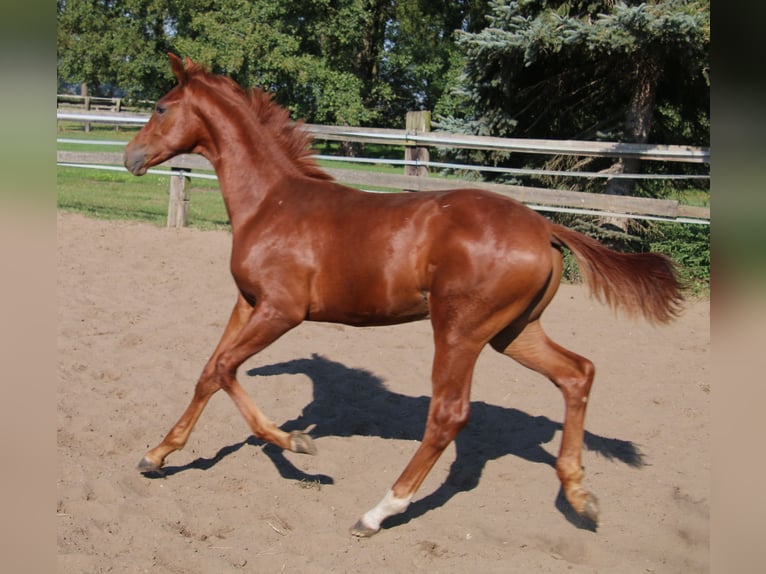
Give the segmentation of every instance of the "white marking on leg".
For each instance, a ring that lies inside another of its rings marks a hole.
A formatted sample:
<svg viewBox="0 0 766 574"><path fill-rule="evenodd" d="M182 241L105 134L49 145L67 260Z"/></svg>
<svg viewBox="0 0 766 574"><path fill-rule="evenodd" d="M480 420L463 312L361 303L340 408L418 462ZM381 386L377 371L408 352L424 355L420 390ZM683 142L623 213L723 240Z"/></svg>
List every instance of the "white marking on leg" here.
<svg viewBox="0 0 766 574"><path fill-rule="evenodd" d="M389 517L402 512L407 509L411 501L412 495L402 498L395 497L392 490L389 490L381 501L373 508L364 514L361 520L363 524L374 531L378 531L383 520Z"/></svg>

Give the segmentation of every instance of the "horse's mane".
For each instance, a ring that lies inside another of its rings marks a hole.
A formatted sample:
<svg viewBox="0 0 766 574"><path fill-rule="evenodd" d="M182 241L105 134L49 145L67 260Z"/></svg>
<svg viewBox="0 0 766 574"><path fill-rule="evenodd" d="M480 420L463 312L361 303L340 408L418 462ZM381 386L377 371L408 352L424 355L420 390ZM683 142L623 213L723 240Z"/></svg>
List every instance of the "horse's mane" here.
<svg viewBox="0 0 766 574"><path fill-rule="evenodd" d="M191 63L186 70L188 79L196 79L211 87L228 92L233 100L252 112L254 120L268 132L273 143L278 145L303 175L316 179L333 180L332 176L320 168L314 157L314 152L310 147L314 137L303 128L304 124L303 120L295 122L290 119L288 110L274 101L273 94L261 88L245 89L228 77L210 73L201 64Z"/></svg>

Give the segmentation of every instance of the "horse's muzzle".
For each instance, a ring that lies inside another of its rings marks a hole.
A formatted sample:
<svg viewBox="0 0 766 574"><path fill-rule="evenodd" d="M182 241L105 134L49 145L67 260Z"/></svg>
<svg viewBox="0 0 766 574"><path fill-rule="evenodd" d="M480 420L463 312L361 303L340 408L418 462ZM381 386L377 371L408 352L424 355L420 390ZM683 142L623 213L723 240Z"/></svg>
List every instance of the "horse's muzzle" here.
<svg viewBox="0 0 766 574"><path fill-rule="evenodd" d="M143 149L139 146L133 147L129 145L125 149L123 159L124 165L128 171L134 175L139 176L143 175L147 172L146 159L146 155Z"/></svg>

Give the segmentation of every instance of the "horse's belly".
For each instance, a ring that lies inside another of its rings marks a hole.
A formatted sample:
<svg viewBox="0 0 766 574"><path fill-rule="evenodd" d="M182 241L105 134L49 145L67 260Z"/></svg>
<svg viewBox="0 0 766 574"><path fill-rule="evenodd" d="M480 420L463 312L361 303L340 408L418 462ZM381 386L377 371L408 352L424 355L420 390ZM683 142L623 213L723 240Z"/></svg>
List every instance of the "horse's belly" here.
<svg viewBox="0 0 766 574"><path fill-rule="evenodd" d="M429 314L428 296L426 292L415 291L405 294L399 293L386 295L372 288L366 293L360 293L348 288L343 290L344 296L322 301L317 301L312 305L307 320L341 323L356 326L365 326L388 325L413 321L427 318Z"/></svg>

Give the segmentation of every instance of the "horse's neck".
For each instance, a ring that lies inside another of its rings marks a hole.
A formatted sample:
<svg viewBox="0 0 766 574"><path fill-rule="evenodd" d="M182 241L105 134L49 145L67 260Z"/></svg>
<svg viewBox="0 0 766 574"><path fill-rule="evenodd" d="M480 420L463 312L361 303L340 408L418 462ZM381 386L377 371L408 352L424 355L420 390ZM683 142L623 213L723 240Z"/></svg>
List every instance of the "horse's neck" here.
<svg viewBox="0 0 766 574"><path fill-rule="evenodd" d="M236 117L227 124L218 122L218 132L210 139L215 142L216 148L204 153L214 166L232 227L235 231L240 224L256 215L261 203L285 174L285 160L276 146L270 146L264 141L259 141L256 130L251 133L244 132L245 128L236 122Z"/></svg>

